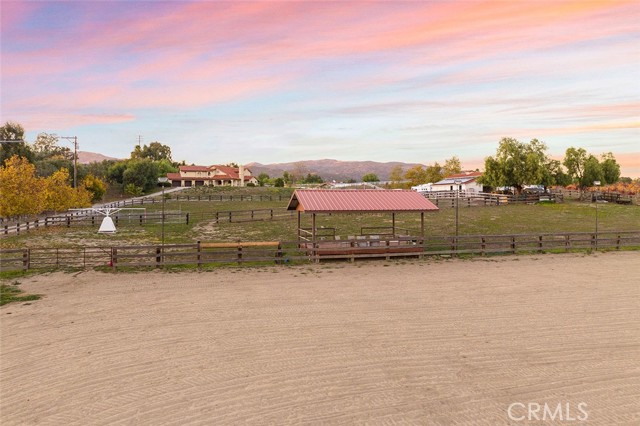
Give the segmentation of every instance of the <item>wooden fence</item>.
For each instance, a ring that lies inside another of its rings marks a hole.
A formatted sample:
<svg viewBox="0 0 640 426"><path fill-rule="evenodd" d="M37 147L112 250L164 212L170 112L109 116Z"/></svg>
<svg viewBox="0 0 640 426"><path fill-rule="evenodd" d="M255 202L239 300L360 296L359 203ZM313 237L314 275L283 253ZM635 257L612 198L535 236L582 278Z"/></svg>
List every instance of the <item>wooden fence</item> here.
<svg viewBox="0 0 640 426"><path fill-rule="evenodd" d="M580 199L581 197L588 200L595 201L596 199L620 204L627 204L640 205L640 194L633 195L618 193L620 192L600 191L587 191L581 192L578 190L571 190L560 188L553 189L553 194L559 194L570 199Z"/></svg>
<svg viewBox="0 0 640 426"><path fill-rule="evenodd" d="M205 201L212 202L255 201L289 201L290 196L276 195L195 195L165 194L165 200L170 201ZM143 197L130 200L117 201L103 205L105 207L114 208L140 205L162 203L162 196L156 197Z"/></svg>
<svg viewBox="0 0 640 426"><path fill-rule="evenodd" d="M321 260L338 259L350 260L372 258L392 258L402 256L420 257L434 255L452 255L467 254L482 255L506 253L523 253L564 252L586 250L607 250L640 249L640 231L585 233L561 233L490 235L430 236L423 240L412 236L376 238L369 236L353 240L339 240L327 238L313 242L254 242L214 243L198 242L194 244L124 246L104 247L0 249L0 267L3 271L39 269L108 267L115 270L119 268L159 267L174 265L202 266L220 264L241 264L249 262L268 262L278 264L292 262L316 262Z"/></svg>
<svg viewBox="0 0 640 426"><path fill-rule="evenodd" d="M19 222L13 225L4 225L0 230L0 236L4 236L14 234L18 235L22 232L26 232L44 227L55 226L64 226L68 227L80 225L96 226L100 226L104 217L103 215L95 214L69 214L67 215L51 216L31 221ZM116 226L123 224L137 224L141 225L156 224L162 223L162 218L163 214L159 212L151 213L121 213L111 216ZM165 224L179 223L189 224L189 219L190 213L165 212L164 217Z"/></svg>
<svg viewBox="0 0 640 426"><path fill-rule="evenodd" d="M189 224L193 219L212 220L216 223L227 222L237 222L235 223L286 219L294 217L295 211L288 211L284 208L261 209L226 211L204 212L164 212L165 224ZM18 234L43 227L56 226L64 226L69 227L77 225L84 225L99 226L104 216L94 215L68 214L70 215L48 217L31 221L19 222L11 226L7 225L0 228L0 237L12 234ZM116 227L122 223L143 225L152 224L160 224L162 220L162 212L154 212L150 213L120 213L112 216Z"/></svg>
<svg viewBox="0 0 640 426"><path fill-rule="evenodd" d="M490 206L514 204L529 204L541 202L563 202L563 194L525 194L518 196L506 194L478 193L463 192L457 193L454 191L441 191L437 192L424 193L423 195L440 208L451 208L455 207L457 202L459 207L486 206Z"/></svg>

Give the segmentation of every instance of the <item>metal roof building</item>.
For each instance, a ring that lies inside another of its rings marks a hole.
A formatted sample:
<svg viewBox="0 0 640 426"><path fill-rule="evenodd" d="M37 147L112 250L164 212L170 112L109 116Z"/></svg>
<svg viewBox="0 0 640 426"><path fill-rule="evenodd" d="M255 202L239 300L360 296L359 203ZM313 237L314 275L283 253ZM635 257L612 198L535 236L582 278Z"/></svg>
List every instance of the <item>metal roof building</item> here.
<svg viewBox="0 0 640 426"><path fill-rule="evenodd" d="M286 209L298 211L298 239L301 234L301 212L312 213L312 220L311 237L315 241L316 233L316 214L321 213L392 213L392 231L395 235L395 213L404 213L413 212L420 213L421 219L421 236L424 237L424 212L439 210L433 203L417 192L401 190L295 190Z"/></svg>

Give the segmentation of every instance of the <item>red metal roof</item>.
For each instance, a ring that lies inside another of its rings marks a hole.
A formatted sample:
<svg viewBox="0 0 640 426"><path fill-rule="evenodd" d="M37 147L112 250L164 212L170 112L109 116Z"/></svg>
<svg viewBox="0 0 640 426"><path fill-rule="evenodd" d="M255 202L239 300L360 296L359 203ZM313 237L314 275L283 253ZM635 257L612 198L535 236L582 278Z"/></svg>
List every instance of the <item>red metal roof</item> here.
<svg viewBox="0 0 640 426"><path fill-rule="evenodd" d="M390 212L415 211L434 211L439 209L422 195L414 191L378 190L296 190L292 196L287 209L309 212Z"/></svg>

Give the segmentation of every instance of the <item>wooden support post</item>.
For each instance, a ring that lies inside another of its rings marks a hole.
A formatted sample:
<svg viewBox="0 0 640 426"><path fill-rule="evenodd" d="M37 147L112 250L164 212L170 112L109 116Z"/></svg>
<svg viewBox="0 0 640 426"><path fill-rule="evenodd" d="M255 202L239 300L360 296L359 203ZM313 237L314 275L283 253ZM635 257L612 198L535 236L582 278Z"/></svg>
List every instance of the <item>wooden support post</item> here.
<svg viewBox="0 0 640 426"><path fill-rule="evenodd" d="M541 253L543 252L543 237L541 234L538 238L538 252Z"/></svg>
<svg viewBox="0 0 640 426"><path fill-rule="evenodd" d="M516 241L515 237L512 236L511 239L511 250L514 255L516 252Z"/></svg>
<svg viewBox="0 0 640 426"><path fill-rule="evenodd" d="M486 240L484 236L482 236L481 239L481 254L483 257L486 253L485 251L486 249Z"/></svg>
<svg viewBox="0 0 640 426"><path fill-rule="evenodd" d="M197 243L197 264L198 268L201 268L202 264L201 257L201 241L198 240Z"/></svg>
<svg viewBox="0 0 640 426"><path fill-rule="evenodd" d="M91 216L91 222L92 226L95 225L95 217L93 216Z"/></svg>
<svg viewBox="0 0 640 426"><path fill-rule="evenodd" d="M565 235L565 252L568 252L570 248L571 244L570 237L569 235Z"/></svg>
<svg viewBox="0 0 640 426"><path fill-rule="evenodd" d="M298 232L297 230L298 243L300 243L301 231L301 212L299 211L297 211L297 226Z"/></svg>
<svg viewBox="0 0 640 426"><path fill-rule="evenodd" d="M186 215L186 223L188 226L189 222L189 212L187 212Z"/></svg>
<svg viewBox="0 0 640 426"><path fill-rule="evenodd" d="M23 270L26 271L30 268L30 249L24 249L23 252Z"/></svg>
<svg viewBox="0 0 640 426"><path fill-rule="evenodd" d="M228 220L230 224L232 221L232 213L230 210L228 214Z"/></svg>
<svg viewBox="0 0 640 426"><path fill-rule="evenodd" d="M161 267L162 259L162 247L158 246L160 247L156 247L156 268L160 268Z"/></svg>
<svg viewBox="0 0 640 426"><path fill-rule="evenodd" d="M71 225L71 216L68 216L67 214L66 219L67 227L70 227Z"/></svg>
<svg viewBox="0 0 640 426"><path fill-rule="evenodd" d="M621 238L620 234L618 234L617 237L616 246L616 250L620 250Z"/></svg>
<svg viewBox="0 0 640 426"><path fill-rule="evenodd" d="M395 223L396 223L395 218L395 212L392 212L392 234L395 238L396 234L396 230Z"/></svg>
<svg viewBox="0 0 640 426"><path fill-rule="evenodd" d="M139 222L141 226L143 223L143 215L139 215Z"/></svg>
<svg viewBox="0 0 640 426"><path fill-rule="evenodd" d="M238 264L241 264L243 255L243 249L242 245L239 244L238 246L237 253L237 260Z"/></svg>
<svg viewBox="0 0 640 426"><path fill-rule="evenodd" d="M114 270L116 270L117 266L117 250L116 248L112 248L111 251L111 265Z"/></svg>
<svg viewBox="0 0 640 426"><path fill-rule="evenodd" d="M4 228L4 234L7 235L8 235L8 225L5 225Z"/></svg>
<svg viewBox="0 0 640 426"><path fill-rule="evenodd" d="M314 262L316 263L319 261L318 256L316 249L316 213L312 213L312 247L313 249L312 254L314 258Z"/></svg>

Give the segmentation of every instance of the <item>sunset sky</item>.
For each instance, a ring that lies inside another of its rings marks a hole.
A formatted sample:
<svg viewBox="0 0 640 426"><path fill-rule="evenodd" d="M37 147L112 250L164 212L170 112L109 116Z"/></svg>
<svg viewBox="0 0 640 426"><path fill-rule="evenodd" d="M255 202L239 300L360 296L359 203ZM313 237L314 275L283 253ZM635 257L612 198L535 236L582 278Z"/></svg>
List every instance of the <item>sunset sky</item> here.
<svg viewBox="0 0 640 426"><path fill-rule="evenodd" d="M316 2L148 1L1 1L1 120L21 122L31 142L39 132L78 137L81 150L127 158L141 134L144 143L158 141L171 147L174 159L200 164L254 161L264 163L320 159L392 161L430 163L457 155L468 168L482 167L483 157L494 154L499 140L507 135L526 142L535 137L546 142L552 155L560 159L568 146L582 147L595 154L612 151L622 165L622 175L640 177L640 1L504 1Z"/></svg>

